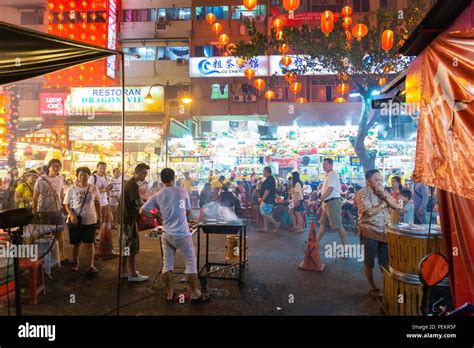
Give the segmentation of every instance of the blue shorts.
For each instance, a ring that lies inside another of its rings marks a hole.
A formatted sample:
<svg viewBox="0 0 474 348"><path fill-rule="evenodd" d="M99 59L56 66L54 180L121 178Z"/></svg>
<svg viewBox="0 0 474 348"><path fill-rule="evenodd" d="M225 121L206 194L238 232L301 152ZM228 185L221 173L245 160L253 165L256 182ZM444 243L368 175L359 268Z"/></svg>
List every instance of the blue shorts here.
<svg viewBox="0 0 474 348"><path fill-rule="evenodd" d="M293 208L294 212L303 212L305 211L304 200L300 200L298 206L296 206Z"/></svg>
<svg viewBox="0 0 474 348"><path fill-rule="evenodd" d="M273 210L274 205L273 204L265 203L260 205L260 209L261 215L271 215Z"/></svg>
<svg viewBox="0 0 474 348"><path fill-rule="evenodd" d="M374 269L375 260L376 255L377 257L379 266L382 266L388 268L388 243L382 242L362 236L360 238L361 244L364 249L364 265Z"/></svg>

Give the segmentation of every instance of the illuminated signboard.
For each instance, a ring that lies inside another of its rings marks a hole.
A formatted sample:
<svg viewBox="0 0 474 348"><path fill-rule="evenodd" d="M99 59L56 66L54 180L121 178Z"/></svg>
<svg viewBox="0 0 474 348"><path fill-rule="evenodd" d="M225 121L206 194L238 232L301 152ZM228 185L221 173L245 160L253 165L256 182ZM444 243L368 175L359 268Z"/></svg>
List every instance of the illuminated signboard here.
<svg viewBox="0 0 474 348"><path fill-rule="evenodd" d="M116 48L117 24L117 0L108 0L108 22L107 33L108 37L107 42L107 48L115 50ZM116 75L116 54L111 56L107 57L107 76L111 78L111 79L115 79Z"/></svg>
<svg viewBox="0 0 474 348"><path fill-rule="evenodd" d="M173 163L180 163L184 162L193 163L197 163L198 161L198 157L170 157L170 162Z"/></svg>
<svg viewBox="0 0 474 348"><path fill-rule="evenodd" d="M93 142L98 141L121 141L122 137L122 126L69 126L69 140L74 141L89 141ZM132 142L157 142L161 140L162 132L161 127L137 126L126 126L125 131L125 140Z"/></svg>
<svg viewBox="0 0 474 348"><path fill-rule="evenodd" d="M70 109L72 114L81 114L89 112L105 113L112 112L122 112L122 87L94 87L92 88L71 88ZM164 94L163 87L159 86L152 87L151 93L153 100L153 104L147 104L144 100L151 87L129 87L125 88L125 111L130 112L155 112L162 113L164 110Z"/></svg>
<svg viewBox="0 0 474 348"><path fill-rule="evenodd" d="M40 101L39 105L40 109L40 115L44 116L48 116L52 115L57 116L64 116L68 115L68 113L65 106L66 100L69 94L67 93L40 93Z"/></svg>
<svg viewBox="0 0 474 348"><path fill-rule="evenodd" d="M267 76L274 75L283 76L285 67L281 63L282 56L257 56L249 60L240 68L236 62L236 57L194 57L190 58L189 66L190 78L221 77L244 77L244 70L248 68L254 68L256 76ZM300 68L307 64L304 56L291 56L293 63L287 68L291 69ZM326 69L319 65L314 71L307 71L304 75L319 75L334 74L336 73Z"/></svg>

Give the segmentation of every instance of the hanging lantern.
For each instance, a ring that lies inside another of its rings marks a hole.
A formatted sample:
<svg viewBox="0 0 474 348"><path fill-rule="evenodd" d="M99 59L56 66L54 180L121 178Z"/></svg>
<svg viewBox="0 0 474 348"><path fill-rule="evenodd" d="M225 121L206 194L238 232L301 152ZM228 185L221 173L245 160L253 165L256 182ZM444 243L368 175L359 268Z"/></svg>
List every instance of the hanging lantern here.
<svg viewBox="0 0 474 348"><path fill-rule="evenodd" d="M343 17L349 17L352 13L353 12L351 7L349 6L345 6L344 8L343 6L341 13Z"/></svg>
<svg viewBox="0 0 474 348"><path fill-rule="evenodd" d="M95 21L97 17L98 16L94 13L92 13L91 16L90 16L93 21Z"/></svg>
<svg viewBox="0 0 474 348"><path fill-rule="evenodd" d="M84 9L87 8L87 4L88 5L86 1L82 1L81 4Z"/></svg>
<svg viewBox="0 0 474 348"><path fill-rule="evenodd" d="M392 30L384 30L382 34L381 43L381 47L387 52L393 47L394 33Z"/></svg>
<svg viewBox="0 0 474 348"><path fill-rule="evenodd" d="M349 90L349 85L346 83L341 83L337 85L336 89L339 93L344 94L348 92Z"/></svg>
<svg viewBox="0 0 474 348"><path fill-rule="evenodd" d="M281 41L285 40L284 39L283 32L282 30L278 30L276 33L276 37L275 35L276 40Z"/></svg>
<svg viewBox="0 0 474 348"><path fill-rule="evenodd" d="M349 75L345 73L342 75L342 79L345 81L347 81L349 77L347 76Z"/></svg>
<svg viewBox="0 0 474 348"><path fill-rule="evenodd" d="M292 93L296 95L297 94L301 92L302 88L302 84L298 82L294 82L290 84L289 88Z"/></svg>
<svg viewBox="0 0 474 348"><path fill-rule="evenodd" d="M64 20L64 16L61 12L59 15L58 13L58 17L59 21L63 21Z"/></svg>
<svg viewBox="0 0 474 348"><path fill-rule="evenodd" d="M96 26L93 24L91 24L90 27L91 31L95 31L96 30Z"/></svg>
<svg viewBox="0 0 474 348"><path fill-rule="evenodd" d="M380 87L381 86L385 85L387 81L385 77L381 77L383 78L380 78L378 84L379 82Z"/></svg>
<svg viewBox="0 0 474 348"><path fill-rule="evenodd" d="M84 40L85 40L86 36L86 34L84 33L81 34L81 39Z"/></svg>
<svg viewBox="0 0 474 348"><path fill-rule="evenodd" d="M206 22L210 24L211 25L215 23L216 21L216 17L214 13L208 13L205 18Z"/></svg>
<svg viewBox="0 0 474 348"><path fill-rule="evenodd" d="M237 57L239 58L236 58L236 62L239 67L242 67L245 63L245 58L241 57Z"/></svg>
<svg viewBox="0 0 474 348"><path fill-rule="evenodd" d="M73 30L75 27L76 26L72 23L71 23L68 25L69 29Z"/></svg>
<svg viewBox="0 0 474 348"><path fill-rule="evenodd" d="M269 101L271 101L275 96L275 92L272 90L268 90L264 93L264 97Z"/></svg>
<svg viewBox="0 0 474 348"><path fill-rule="evenodd" d="M222 25L219 23L218 22L214 23L211 27L212 31L216 33L217 34L219 34L223 29Z"/></svg>
<svg viewBox="0 0 474 348"><path fill-rule="evenodd" d="M264 89L266 84L264 80L260 78L258 79L256 79L253 83L253 85L259 92Z"/></svg>
<svg viewBox="0 0 474 348"><path fill-rule="evenodd" d="M321 18L321 30L325 35L327 37L334 27L334 15L331 11L327 10L322 13Z"/></svg>
<svg viewBox="0 0 474 348"><path fill-rule="evenodd" d="M357 38L358 42L359 41L368 33L368 27L364 24L356 24L352 29L352 35Z"/></svg>
<svg viewBox="0 0 474 348"><path fill-rule="evenodd" d="M235 53L237 49L237 45L233 43L229 43L231 44L228 44L226 48L227 52L233 54L231 53Z"/></svg>
<svg viewBox="0 0 474 348"><path fill-rule="evenodd" d="M76 7L76 3L72 1L70 2L69 3L70 8L74 9Z"/></svg>
<svg viewBox="0 0 474 348"><path fill-rule="evenodd" d="M272 24L273 28L276 30L281 30L287 23L288 19L287 15L279 15L273 19Z"/></svg>
<svg viewBox="0 0 474 348"><path fill-rule="evenodd" d="M288 45L284 43L285 44L280 44L278 48L278 52L282 54L286 54L289 50L289 49Z"/></svg>
<svg viewBox="0 0 474 348"><path fill-rule="evenodd" d="M285 76L286 81L291 84L291 83L295 82L297 78L297 74L294 72L288 72Z"/></svg>
<svg viewBox="0 0 474 348"><path fill-rule="evenodd" d="M280 60L281 64L287 67L292 64L292 60L290 56L285 56Z"/></svg>
<svg viewBox="0 0 474 348"><path fill-rule="evenodd" d="M63 24L59 24L58 27L59 30L62 31L64 30L64 28Z"/></svg>
<svg viewBox="0 0 474 348"><path fill-rule="evenodd" d="M54 3L50 3L52 2L48 3L48 6L49 10L53 10L55 6Z"/></svg>
<svg viewBox="0 0 474 348"><path fill-rule="evenodd" d="M302 97L296 99L296 103L303 104L309 103L308 102L308 100L306 98Z"/></svg>
<svg viewBox="0 0 474 348"><path fill-rule="evenodd" d="M59 10L62 11L64 10L64 5L62 4L59 5Z"/></svg>
<svg viewBox="0 0 474 348"><path fill-rule="evenodd" d="M91 35L90 38L90 39L93 43L96 39L96 36L95 35Z"/></svg>
<svg viewBox="0 0 474 348"><path fill-rule="evenodd" d="M287 11L295 11L300 5L300 0L283 0L283 4L282 2L283 8Z"/></svg>
<svg viewBox="0 0 474 348"><path fill-rule="evenodd" d="M249 11L252 11L257 5L257 0L244 0L243 3L244 7Z"/></svg>
<svg viewBox="0 0 474 348"><path fill-rule="evenodd" d="M228 44L229 42L229 36L226 34L221 34L218 39L218 42L222 45L224 46Z"/></svg>
<svg viewBox="0 0 474 348"><path fill-rule="evenodd" d="M53 31L53 27L52 26L48 26L48 32L52 32Z"/></svg>
<svg viewBox="0 0 474 348"><path fill-rule="evenodd" d="M245 68L244 74L250 81L255 75L255 70L252 68L247 68L246 70Z"/></svg>
<svg viewBox="0 0 474 348"><path fill-rule="evenodd" d="M334 101L335 102L339 103L343 103L346 102L346 99L342 97L337 97L339 98L335 98Z"/></svg>
<svg viewBox="0 0 474 348"><path fill-rule="evenodd" d="M351 17L344 17L342 22L342 26L343 28L348 29L352 23L353 21Z"/></svg>

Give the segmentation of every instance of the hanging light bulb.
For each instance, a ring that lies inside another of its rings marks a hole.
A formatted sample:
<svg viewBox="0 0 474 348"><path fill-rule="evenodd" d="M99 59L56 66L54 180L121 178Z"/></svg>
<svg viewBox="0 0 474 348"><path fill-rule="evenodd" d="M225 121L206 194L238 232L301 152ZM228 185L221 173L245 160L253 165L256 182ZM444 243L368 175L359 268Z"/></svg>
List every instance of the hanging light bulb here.
<svg viewBox="0 0 474 348"><path fill-rule="evenodd" d="M287 67L292 64L292 60L290 56L285 56L280 60L281 64L285 66L286 67Z"/></svg>
<svg viewBox="0 0 474 348"><path fill-rule="evenodd" d="M290 84L289 88L292 93L296 95L297 94L301 92L302 88L302 84L298 82L294 82Z"/></svg>

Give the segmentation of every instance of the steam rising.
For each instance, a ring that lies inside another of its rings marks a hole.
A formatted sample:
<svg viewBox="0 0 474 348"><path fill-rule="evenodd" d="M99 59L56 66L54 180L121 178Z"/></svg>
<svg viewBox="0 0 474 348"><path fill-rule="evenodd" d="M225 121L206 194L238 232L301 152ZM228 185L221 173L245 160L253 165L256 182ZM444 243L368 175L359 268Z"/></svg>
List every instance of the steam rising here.
<svg viewBox="0 0 474 348"><path fill-rule="evenodd" d="M210 202L204 206L203 211L204 215L204 219L214 219L220 221L242 223L242 221L232 210L222 206L216 202Z"/></svg>

